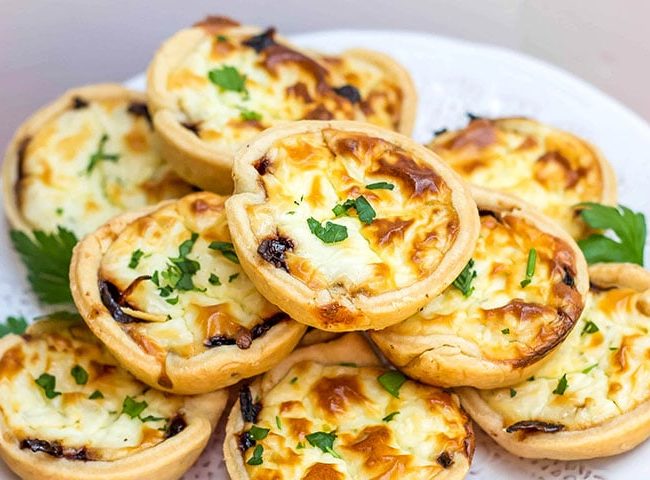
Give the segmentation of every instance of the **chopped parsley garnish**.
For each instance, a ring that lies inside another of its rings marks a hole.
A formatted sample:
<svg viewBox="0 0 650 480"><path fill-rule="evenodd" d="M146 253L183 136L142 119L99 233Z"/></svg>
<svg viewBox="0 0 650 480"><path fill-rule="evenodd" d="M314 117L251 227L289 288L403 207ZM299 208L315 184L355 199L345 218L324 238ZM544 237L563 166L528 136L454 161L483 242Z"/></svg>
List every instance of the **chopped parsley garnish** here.
<svg viewBox="0 0 650 480"><path fill-rule="evenodd" d="M55 213L60 216L61 215L64 213L64 209L60 207L58 208L56 208Z"/></svg>
<svg viewBox="0 0 650 480"><path fill-rule="evenodd" d="M394 417L401 413L398 411L396 411L389 414L382 418L382 421L387 422L389 422L394 419Z"/></svg>
<svg viewBox="0 0 650 480"><path fill-rule="evenodd" d="M517 391L515 389L511 388L510 389L510 398L514 398L517 394Z"/></svg>
<svg viewBox="0 0 650 480"><path fill-rule="evenodd" d="M307 221L310 231L323 242L329 244L339 242L345 240L348 236L347 229L345 226L336 224L329 221L327 221L324 227L317 220L310 216Z"/></svg>
<svg viewBox="0 0 650 480"><path fill-rule="evenodd" d="M589 320L587 320L581 332L581 336L587 334L591 334L595 333L599 331L599 327L593 321Z"/></svg>
<svg viewBox="0 0 650 480"><path fill-rule="evenodd" d="M209 248L217 251L221 252L224 257L230 261L234 263L239 264L239 260L234 249L234 244L227 242L214 241L209 244Z"/></svg>
<svg viewBox="0 0 650 480"><path fill-rule="evenodd" d="M97 390L95 390L88 398L92 400L99 399L103 399L104 397L103 393L101 391Z"/></svg>
<svg viewBox="0 0 650 480"><path fill-rule="evenodd" d="M218 86L223 90L226 90L244 93L246 92L245 84L246 80L246 75L242 75L235 67L229 66L224 66L221 68L215 69L208 71L208 76L211 82Z"/></svg>
<svg viewBox="0 0 650 480"><path fill-rule="evenodd" d="M644 262L644 251L646 236L646 224L644 215L639 212L635 212L624 206L613 207L591 202L587 202L576 205L580 210L580 216L589 226L595 229L614 232L615 240L600 233L595 233L584 239L577 241L589 264L604 262L625 262L634 263L643 266Z"/></svg>
<svg viewBox="0 0 650 480"><path fill-rule="evenodd" d="M262 119L262 115L257 112L243 108L241 109L240 110L240 116L242 120L247 121L258 121Z"/></svg>
<svg viewBox="0 0 650 480"><path fill-rule="evenodd" d="M401 387L406 381L406 377L401 373L397 371L392 370L382 374L378 378L379 382L385 390L389 392L394 398L399 398L399 391Z"/></svg>
<svg viewBox="0 0 650 480"><path fill-rule="evenodd" d="M474 265L474 260L471 258L458 276L453 282L452 285L456 288L461 291L465 298L469 297L473 292L475 288L470 285L477 276L477 272L473 269Z"/></svg>
<svg viewBox="0 0 650 480"><path fill-rule="evenodd" d="M596 363L588 367L583 370L582 371L583 374L587 374L599 365L599 363Z"/></svg>
<svg viewBox="0 0 650 480"><path fill-rule="evenodd" d="M381 182L377 182L366 185L366 188L372 190L378 189L382 189L393 190L395 186L394 185L394 184L388 182L380 181Z"/></svg>
<svg viewBox="0 0 650 480"><path fill-rule="evenodd" d="M501 333L505 335L509 334L510 333L510 329L509 328L505 328L501 330Z"/></svg>
<svg viewBox="0 0 650 480"><path fill-rule="evenodd" d="M88 381L89 376L87 372L84 368L79 365L75 365L70 372L71 376L74 378L77 385L85 385Z"/></svg>
<svg viewBox="0 0 650 480"><path fill-rule="evenodd" d="M230 283L237 279L239 277L239 273L233 273L235 274L231 274L228 279L228 283Z"/></svg>
<svg viewBox="0 0 650 480"><path fill-rule="evenodd" d="M10 316L6 318L5 324L0 323L0 338L1 338L9 334L15 334L19 335L25 332L27 326L27 322L24 317L20 316L14 317L15 316Z"/></svg>
<svg viewBox="0 0 650 480"><path fill-rule="evenodd" d="M278 429L282 430L282 425L281 420L279 416L277 416L275 417L276 423L276 427L277 425Z"/></svg>
<svg viewBox="0 0 650 480"><path fill-rule="evenodd" d="M140 249L136 249L138 250L133 251L130 259L129 266L128 264L129 268L134 269L138 266L140 259L144 256L144 252Z"/></svg>
<svg viewBox="0 0 650 480"><path fill-rule="evenodd" d="M106 144L110 138L105 132L101 137L99 141L98 147L96 152L91 155L89 163L86 169L86 174L90 174L95 167L102 161L108 161L115 162L120 159L120 154L109 154L104 151Z"/></svg>
<svg viewBox="0 0 650 480"><path fill-rule="evenodd" d="M563 395L567 389L568 387L568 383L567 379L566 374L564 374L559 381L557 386L553 392L554 394L559 395Z"/></svg>
<svg viewBox="0 0 650 480"><path fill-rule="evenodd" d="M177 296L173 298L169 298L165 300L168 304L173 305L174 305L178 304L179 298L178 296Z"/></svg>
<svg viewBox="0 0 650 480"><path fill-rule="evenodd" d="M537 257L537 253L535 248L531 248L529 251L525 276L525 279L520 282L521 287L524 288L531 283L535 270Z"/></svg>
<svg viewBox="0 0 650 480"><path fill-rule="evenodd" d="M159 289L159 295L164 298L169 297L174 290L181 291L189 291L197 289L194 284L192 277L200 268L200 264L197 261L186 258L191 251L199 235L193 232L190 239L184 241L179 247L179 257L169 258L169 263L167 268L159 274L157 271L153 273L151 280ZM178 300L170 299L169 304L175 304Z"/></svg>
<svg viewBox="0 0 650 480"><path fill-rule="evenodd" d="M298 442L297 446L296 444L296 449L304 449L305 447L303 443L302 442Z"/></svg>
<svg viewBox="0 0 650 480"><path fill-rule="evenodd" d="M213 285L217 286L221 285L221 282L218 276L213 273L211 273L209 278L208 280L211 285Z"/></svg>
<svg viewBox="0 0 650 480"><path fill-rule="evenodd" d="M219 42L225 42L227 41L227 37L221 34L216 36L216 40Z"/></svg>
<svg viewBox="0 0 650 480"><path fill-rule="evenodd" d="M333 450L333 446L334 442L337 437L335 433L333 432L328 433L320 431L320 432L311 433L305 437L308 442L314 447L320 448L323 452L328 453L337 458L341 458L339 454Z"/></svg>
<svg viewBox="0 0 650 480"><path fill-rule="evenodd" d="M298 378L299 377L294 377L290 380L290 384L295 384L297 382Z"/></svg>
<svg viewBox="0 0 650 480"><path fill-rule="evenodd" d="M140 416L143 411L147 408L148 404L146 401L138 402L130 396L126 396L123 402L122 409L121 413L127 414L130 418L135 418Z"/></svg>
<svg viewBox="0 0 650 480"><path fill-rule="evenodd" d="M268 433L269 433L270 429L258 427L254 425L253 425L249 431L250 436L255 440L258 441L262 440L267 437Z"/></svg>
<svg viewBox="0 0 650 480"><path fill-rule="evenodd" d="M30 284L39 301L50 304L72 303L72 296L70 291L69 276L70 262L73 248L78 241L74 233L59 226L56 233L46 233L42 231L32 231L32 237L21 231L13 230L9 233L14 247L19 254L28 271L27 277Z"/></svg>
<svg viewBox="0 0 650 480"><path fill-rule="evenodd" d="M256 466L260 465L264 462L262 457L264 450L263 446L258 444L255 448L252 456L247 462L248 465Z"/></svg>
<svg viewBox="0 0 650 480"><path fill-rule="evenodd" d="M42 388L45 394L48 399L52 399L62 394L56 391L55 392L56 384L56 378L49 374L43 372L35 381L36 384Z"/></svg>
<svg viewBox="0 0 650 480"><path fill-rule="evenodd" d="M166 420L166 418L164 417L156 417L152 415L149 415L143 418L141 417L140 419L143 423L148 422L156 422Z"/></svg>
<svg viewBox="0 0 650 480"><path fill-rule="evenodd" d="M341 204L337 204L332 210L334 214L338 217L345 215L347 215L350 209L355 209L358 217L360 221L366 224L370 224L376 216L376 212L371 205L363 195L362 195L354 199L349 199Z"/></svg>

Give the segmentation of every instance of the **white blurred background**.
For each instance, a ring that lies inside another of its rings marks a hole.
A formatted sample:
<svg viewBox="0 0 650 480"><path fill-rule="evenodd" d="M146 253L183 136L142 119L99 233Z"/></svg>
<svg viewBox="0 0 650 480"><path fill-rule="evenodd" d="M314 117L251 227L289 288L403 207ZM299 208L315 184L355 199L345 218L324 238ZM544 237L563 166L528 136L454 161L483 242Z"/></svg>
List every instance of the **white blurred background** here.
<svg viewBox="0 0 650 480"><path fill-rule="evenodd" d="M0 83L2 118L0 125L0 150L4 148L15 128L32 111L70 87L87 83L124 80L145 69L154 51L165 38L209 13L227 15L248 23L277 26L283 33L342 28L379 28L423 31L511 48L546 60L576 74L619 100L649 121L650 114L650 0L322 0L317 2L304 0L241 0L237 1L175 0L138 1L134 0L0 0Z"/></svg>

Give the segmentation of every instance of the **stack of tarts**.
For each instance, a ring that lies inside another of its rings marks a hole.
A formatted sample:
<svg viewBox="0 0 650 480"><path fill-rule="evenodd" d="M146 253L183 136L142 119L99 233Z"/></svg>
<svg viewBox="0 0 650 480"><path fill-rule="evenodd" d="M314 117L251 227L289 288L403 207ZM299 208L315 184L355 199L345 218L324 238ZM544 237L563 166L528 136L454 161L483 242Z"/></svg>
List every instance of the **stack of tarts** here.
<svg viewBox="0 0 650 480"><path fill-rule="evenodd" d="M0 342L0 456L23 479L179 479L205 447L225 406L228 387L240 383L227 423L223 454L232 479L462 479L468 473L475 446L470 416L505 449L524 457L570 459L612 455L632 448L650 435L646 333L650 322L650 273L630 264L595 265L589 269L576 241L593 232L575 214L580 202L616 203L616 186L610 165L596 149L577 137L529 119L473 119L465 129L441 133L426 147L408 138L415 119L415 90L407 73L395 61L379 53L356 49L333 56L299 49L270 29L242 25L222 17L210 17L166 40L149 67L147 96L111 84L74 89L30 118L15 134L3 166L4 203L10 223L24 238L42 242L60 235L76 243L65 285L79 313L55 314Z"/></svg>

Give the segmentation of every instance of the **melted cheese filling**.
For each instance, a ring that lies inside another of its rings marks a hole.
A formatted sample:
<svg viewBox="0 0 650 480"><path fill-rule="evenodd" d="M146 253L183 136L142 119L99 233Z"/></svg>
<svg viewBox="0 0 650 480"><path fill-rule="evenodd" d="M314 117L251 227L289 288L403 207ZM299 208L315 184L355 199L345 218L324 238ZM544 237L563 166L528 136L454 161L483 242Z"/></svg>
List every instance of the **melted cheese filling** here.
<svg viewBox="0 0 650 480"><path fill-rule="evenodd" d="M584 235L586 227L576 216L572 207L581 202L589 201L600 202L602 193L602 174L596 154L588 145L577 138L541 125L514 121L498 121L480 120L471 122L465 129L440 136L432 142L431 148L450 164L465 180L478 185L514 194L540 209L549 216L555 219L576 239Z"/></svg>
<svg viewBox="0 0 650 480"><path fill-rule="evenodd" d="M345 289L353 294L376 294L408 286L432 273L455 240L458 228L458 216L451 202L451 191L430 165L383 140L361 134L327 129L321 133L299 134L277 141L263 158L269 163L261 178L268 197L263 204L249 206L253 232L259 242L278 235L288 238L294 243L294 249L286 254L287 271L313 289ZM377 214L370 224L362 223L353 209L349 215L336 218L332 210L336 205L363 195ZM325 225L329 221L347 228L347 239L334 243L326 243L312 233L307 220L311 217ZM389 182L394 189L369 189L365 186L377 182Z"/></svg>
<svg viewBox="0 0 650 480"><path fill-rule="evenodd" d="M241 145L263 130L288 120L313 119L330 119L366 121L393 129L397 127L401 110L401 89L387 78L378 68L360 61L346 61L340 72L336 69L327 70L324 64L286 49L272 53L279 45L272 46L257 53L255 49L242 43L252 36L225 28L222 35L206 35L168 74L166 88L176 101L179 121L196 131L201 140L216 145L232 153ZM223 88L210 80L209 72L227 67L235 68L237 76L245 76L244 88L240 90ZM354 85L362 96L361 102L354 103L332 90L348 83ZM358 72L350 71L358 66Z"/></svg>
<svg viewBox="0 0 650 480"><path fill-rule="evenodd" d="M531 380L512 387L514 397L509 389L498 389L479 392L484 401L504 418L504 427L523 421L531 420L563 425L566 430L579 430L595 426L631 410L649 398L650 386L650 366L647 359L650 354L650 312L641 308L640 298L643 294L627 289L618 288L606 291L591 291L587 305L579 323L559 349ZM566 384L562 394L556 393L565 374Z"/></svg>
<svg viewBox="0 0 650 480"><path fill-rule="evenodd" d="M182 397L164 394L148 388L119 366L115 360L84 327L78 326L55 333L28 335L16 346L6 351L0 360L0 413L12 436L19 442L30 439L44 440L71 449L85 448L89 460L116 460L153 446L165 440L165 425L184 406ZM36 381L44 372L56 378L55 390L61 394L49 400ZM123 402L127 396L138 402L146 402L147 406L138 417L132 418L123 411ZM78 385L70 370L79 365L89 374L87 383ZM95 391L100 391L104 398L89 399ZM153 418L145 422L140 419L147 417Z"/></svg>
<svg viewBox="0 0 650 480"><path fill-rule="evenodd" d="M72 231L79 237L93 231L115 215L166 199L179 197L191 191L191 187L178 178L163 161L156 151L156 140L152 129L144 116L127 112L131 102L124 100L91 100L84 108L70 109L44 125L28 142L22 160L21 177L17 186L19 206L24 217L35 229L53 231L62 226ZM103 145L103 153L114 157L96 160L94 166L88 171L93 155L99 152L104 134L107 138Z"/></svg>
<svg viewBox="0 0 650 480"><path fill-rule="evenodd" d="M445 470L438 458L447 455L451 462L466 454L465 445L472 433L467 431L468 420L450 395L436 388L406 381L399 390L399 399L392 396L380 384L377 379L384 371L374 368L358 368L350 366L326 366L312 362L303 362L294 366L280 382L264 395L256 426L269 429L268 436L256 443L263 446L263 463L257 466L245 465L251 480L268 479L360 479L434 479ZM339 458L310 444L305 436L318 431L337 434L332 448ZM250 448L243 455L246 462L252 457L254 449ZM381 420L398 411L390 421ZM248 422L246 431L252 426Z"/></svg>
<svg viewBox="0 0 650 480"><path fill-rule="evenodd" d="M403 322L383 330L388 334L396 334L410 337L429 336L454 336L470 344L463 347L463 351L496 362L514 362L521 366L538 360L572 328L582 308L582 301L577 291L563 283L565 269L575 275L575 257L567 245L557 238L542 232L521 217L504 214L499 221L491 215L482 215L480 232L473 256L476 277L471 283L472 293L465 297L460 289L452 285L427 305L422 311ZM521 283L526 277L529 252L533 247L536 251L537 258L531 283L522 288ZM570 317L559 314L560 309Z"/></svg>
<svg viewBox="0 0 650 480"><path fill-rule="evenodd" d="M259 294L236 261L230 259L220 251L208 248L213 241L232 245L222 198L208 193L201 193L188 196L130 224L109 247L101 262L101 278L111 283L124 293L139 277L145 276L143 281L137 282L124 299L130 308L130 314L148 321L123 325L132 338L146 351L162 360L169 351L187 358L207 350L205 342L216 335L234 338L280 311ZM186 258L189 262L197 262L199 269L190 277L194 288L177 287L166 293L164 287L170 285L168 272L172 272L172 278L179 272L172 267L174 259L178 259L180 246L191 238L196 233L196 239ZM133 253L138 251L142 252L138 263L131 269Z"/></svg>

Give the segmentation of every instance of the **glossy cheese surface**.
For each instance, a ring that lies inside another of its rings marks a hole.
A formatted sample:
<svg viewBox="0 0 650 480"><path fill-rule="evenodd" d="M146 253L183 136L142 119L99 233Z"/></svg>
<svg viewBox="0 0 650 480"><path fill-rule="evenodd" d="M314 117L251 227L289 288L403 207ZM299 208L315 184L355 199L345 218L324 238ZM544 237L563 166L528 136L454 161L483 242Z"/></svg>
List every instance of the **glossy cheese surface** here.
<svg viewBox="0 0 650 480"><path fill-rule="evenodd" d="M163 442L168 436L168 427L185 404L182 397L160 393L143 384L118 365L116 361L84 326L79 325L54 332L24 335L17 345L5 351L0 360L0 413L8 435L24 449L30 449L30 442L43 441L63 449L55 456L81 460L114 460L128 456ZM54 398L50 399L36 382L43 373L55 377ZM145 408L135 417L130 416L136 411L123 408L127 397L138 403L146 402ZM71 372L76 367L81 367L88 375L85 383L80 384Z"/></svg>
<svg viewBox="0 0 650 480"><path fill-rule="evenodd" d="M283 259L281 267L313 289L344 289L352 295L373 295L409 286L431 274L454 243L458 232L458 215L452 203L452 192L432 165L387 141L360 133L326 129L321 132L292 135L276 141L256 164L267 197L263 203L248 206L253 233L259 243L279 240L291 245ZM325 226L330 222L346 229L347 238L328 244L311 231L310 218ZM335 206L364 197L376 215L370 222L362 221L357 210L350 208L345 215L335 216ZM367 186L380 182L389 184L390 188L371 189Z"/></svg>
<svg viewBox="0 0 650 480"><path fill-rule="evenodd" d="M480 235L472 257L475 276L471 283L471 291L466 295L453 284L415 315L403 322L376 333L379 337L384 333L409 337L430 336L452 336L463 342L469 342L473 348L462 348L466 353L475 350L478 357L491 361L508 363L515 367L522 367L539 360L564 338L575 324L583 307L583 301L574 284L576 272L576 255L564 241L539 229L523 217L513 214L482 211ZM533 275L529 284L522 286L521 282L526 278L529 257L533 248L536 256Z"/></svg>
<svg viewBox="0 0 650 480"><path fill-rule="evenodd" d="M444 133L433 140L430 147L452 166L466 180L477 185L514 194L533 205L558 222L575 237L583 236L585 227L576 217L573 207L578 203L588 201L600 202L603 188L603 174L596 151L587 143L572 135L526 119L511 119L495 120L479 119L471 121L467 127L458 131Z"/></svg>
<svg viewBox="0 0 650 480"><path fill-rule="evenodd" d="M313 119L318 120L355 120L366 121L391 129L396 129L401 115L401 88L381 70L368 62L335 59L336 66L320 61L316 55L303 54L286 45L269 30L251 33L251 29L207 24L202 27L206 32L193 46L178 64L172 65L167 75L165 88L173 100L178 120L204 141L231 153L239 146L263 130L289 120ZM225 78L225 71L234 79L234 84ZM347 90L336 90L347 86Z"/></svg>
<svg viewBox="0 0 650 480"><path fill-rule="evenodd" d="M284 479L349 479L368 480L429 479L444 475L445 471L461 458L471 456L472 435L468 419L458 406L455 398L439 389L407 381L399 388L399 398L395 398L379 383L378 378L385 370L369 367L358 368L350 365L326 366L313 362L301 362L291 368L283 379L260 399L261 407L255 426L269 430L268 435L256 444L263 446L262 463L258 465L245 465L251 480ZM316 432L336 432L331 453L311 444L308 436ZM249 461L255 450L251 447L244 451L244 460ZM253 424L247 423L245 429L249 430Z"/></svg>
<svg viewBox="0 0 650 480"><path fill-rule="evenodd" d="M147 115L145 104L124 99L82 99L77 96L77 103L45 124L33 136L23 139L19 153L19 178L16 186L19 209L26 220L35 230L55 231L57 226L64 226L80 237L94 230L114 215L191 192L192 188L173 173L156 151L156 139Z"/></svg>
<svg viewBox="0 0 650 480"><path fill-rule="evenodd" d="M523 421L544 422L561 426L563 430L578 430L595 426L631 410L650 397L650 367L647 360L650 353L650 312L641 299L643 294L630 289L616 288L605 291L591 290L587 305L579 323L559 349L532 379L512 387L513 396L510 389L501 389L481 391L480 395L489 406L504 417L504 428Z"/></svg>
<svg viewBox="0 0 650 480"><path fill-rule="evenodd" d="M120 324L142 349L162 361L169 352L185 357L190 357L207 351L210 338L222 339L216 343L250 346L251 330L281 312L260 295L242 270L233 251L224 210L224 197L204 192L187 196L133 222L122 231L102 258L100 279L113 285L122 297L121 310L132 317L133 322ZM224 250L210 248L214 241Z"/></svg>

